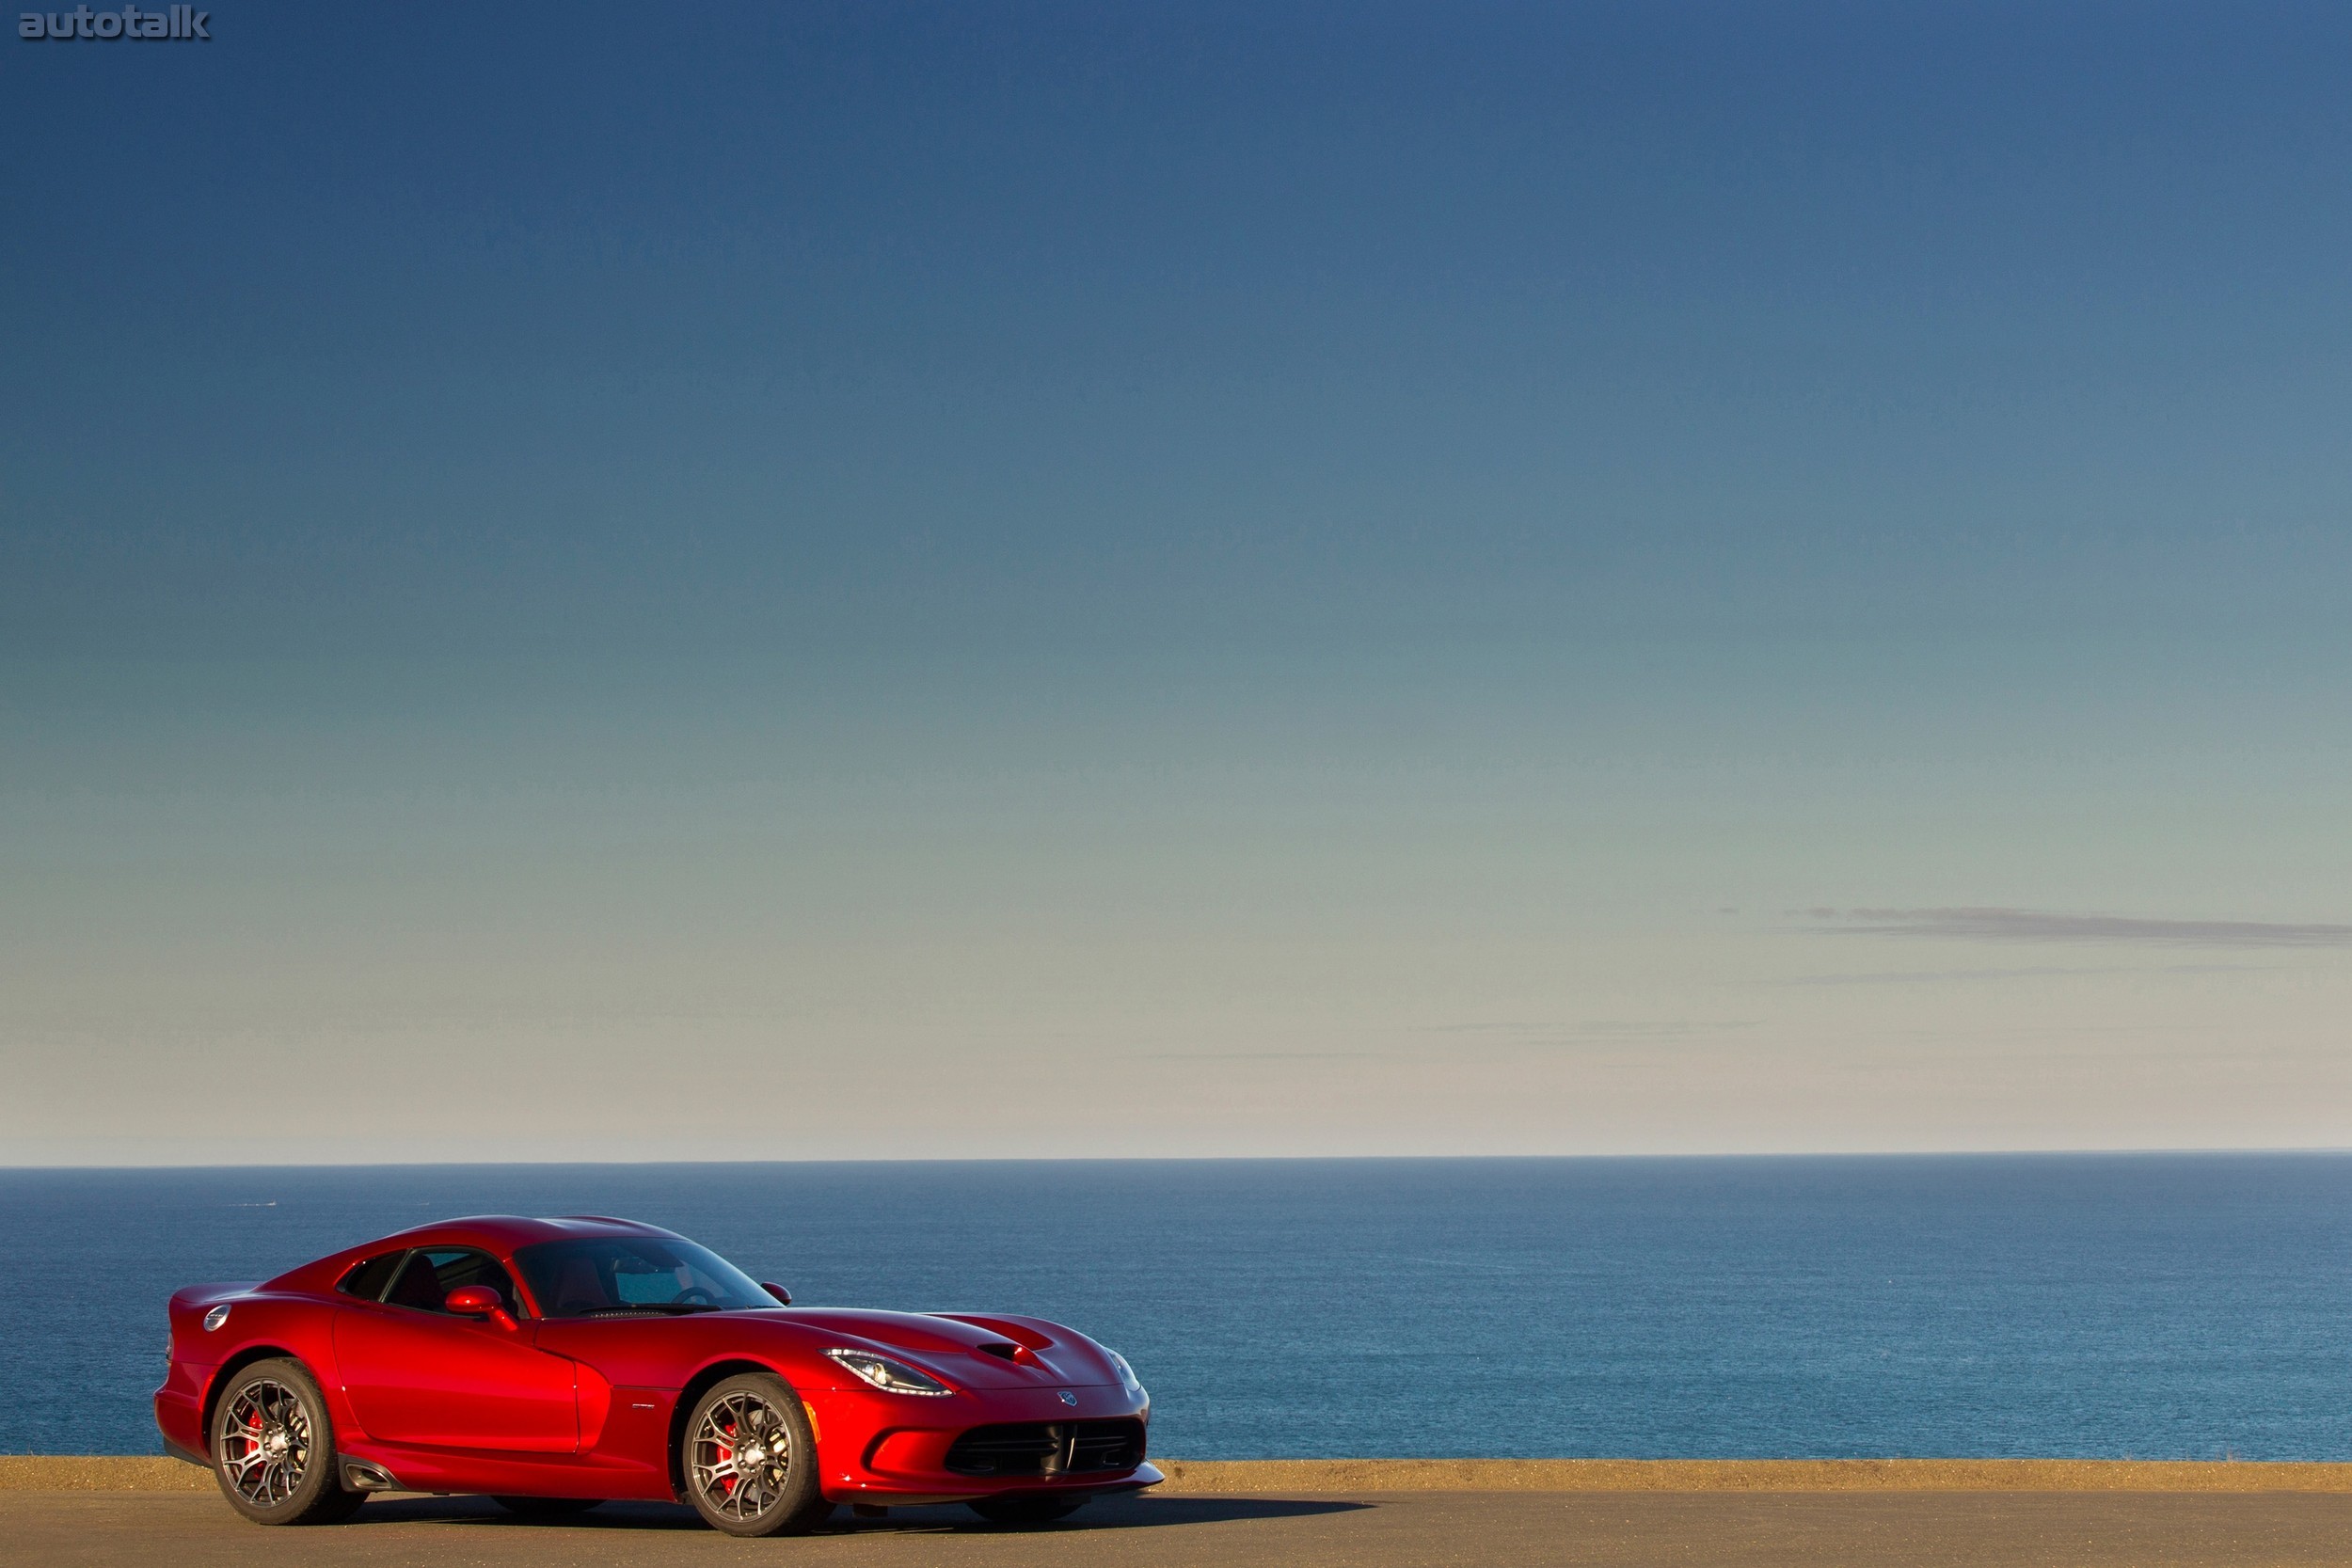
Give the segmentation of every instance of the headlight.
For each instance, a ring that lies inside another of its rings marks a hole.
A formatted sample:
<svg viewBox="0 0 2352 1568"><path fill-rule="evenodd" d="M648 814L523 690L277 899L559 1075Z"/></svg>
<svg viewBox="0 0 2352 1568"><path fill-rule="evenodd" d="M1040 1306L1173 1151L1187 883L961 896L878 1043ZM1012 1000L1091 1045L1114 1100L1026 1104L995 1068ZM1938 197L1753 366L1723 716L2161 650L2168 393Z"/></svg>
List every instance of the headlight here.
<svg viewBox="0 0 2352 1568"><path fill-rule="evenodd" d="M1148 1394L1132 1367L1122 1355L1116 1352L1106 1352L1116 1370L1124 1389L1131 1394L1148 1402Z"/></svg>
<svg viewBox="0 0 2352 1568"><path fill-rule="evenodd" d="M942 1396L954 1391L935 1378L905 1363L871 1353L842 1348L827 1350L823 1354L873 1386L892 1393L924 1396Z"/></svg>

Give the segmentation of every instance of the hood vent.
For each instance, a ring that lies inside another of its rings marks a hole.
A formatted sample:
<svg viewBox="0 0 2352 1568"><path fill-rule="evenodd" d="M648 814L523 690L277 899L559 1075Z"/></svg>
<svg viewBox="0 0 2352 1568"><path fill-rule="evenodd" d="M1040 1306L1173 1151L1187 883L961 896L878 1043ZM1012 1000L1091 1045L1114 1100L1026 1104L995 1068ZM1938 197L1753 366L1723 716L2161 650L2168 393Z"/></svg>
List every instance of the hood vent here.
<svg viewBox="0 0 2352 1568"><path fill-rule="evenodd" d="M987 1342L975 1346L976 1350L1009 1362L1019 1361L1021 1347L1009 1342Z"/></svg>

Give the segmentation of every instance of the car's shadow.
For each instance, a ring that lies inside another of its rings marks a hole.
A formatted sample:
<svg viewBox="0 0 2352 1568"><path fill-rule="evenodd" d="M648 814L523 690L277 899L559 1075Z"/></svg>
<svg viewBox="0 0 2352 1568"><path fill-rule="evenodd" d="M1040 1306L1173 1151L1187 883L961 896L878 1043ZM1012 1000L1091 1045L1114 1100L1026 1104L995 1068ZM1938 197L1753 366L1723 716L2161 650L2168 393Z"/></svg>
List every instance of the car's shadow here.
<svg viewBox="0 0 2352 1568"><path fill-rule="evenodd" d="M984 1534L1152 1528L1306 1516L1360 1510L1377 1505L1350 1500L1193 1496L1163 1497L1115 1497L1096 1500L1065 1520L1043 1526L1004 1526L981 1520L961 1505L891 1509L883 1517L861 1517L842 1507L815 1533L844 1534L879 1530ZM588 1513L551 1518L516 1515L480 1497L400 1497L373 1498L350 1522L357 1526L403 1523L542 1530L701 1530L707 1528L691 1509L678 1505L632 1501L608 1502Z"/></svg>

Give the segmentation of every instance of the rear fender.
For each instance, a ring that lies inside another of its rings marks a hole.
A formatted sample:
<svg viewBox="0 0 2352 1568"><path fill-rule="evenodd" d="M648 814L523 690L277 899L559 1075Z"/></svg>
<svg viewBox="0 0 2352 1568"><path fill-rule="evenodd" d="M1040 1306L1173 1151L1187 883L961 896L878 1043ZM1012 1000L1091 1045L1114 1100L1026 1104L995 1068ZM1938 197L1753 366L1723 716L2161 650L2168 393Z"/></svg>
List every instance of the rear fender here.
<svg viewBox="0 0 2352 1568"><path fill-rule="evenodd" d="M199 1431L208 1446L212 1439L212 1423L220 1399L228 1386L244 1369L262 1360L280 1358L301 1362L302 1358L287 1348L268 1343L259 1343L242 1347L215 1370L207 1384L201 1406L201 1423ZM314 1369L311 1374L315 1380L318 1375Z"/></svg>
<svg viewBox="0 0 2352 1568"><path fill-rule="evenodd" d="M318 1386L338 1435L365 1436L346 1399L331 1345L332 1306L318 1301L240 1291L228 1288L197 1288L205 1294L183 1291L173 1302L175 1359L193 1371L204 1367L199 1430L209 1443L212 1418L226 1385L240 1370L259 1360L282 1357L300 1364ZM226 1304L230 1314L216 1331L203 1328L205 1313Z"/></svg>

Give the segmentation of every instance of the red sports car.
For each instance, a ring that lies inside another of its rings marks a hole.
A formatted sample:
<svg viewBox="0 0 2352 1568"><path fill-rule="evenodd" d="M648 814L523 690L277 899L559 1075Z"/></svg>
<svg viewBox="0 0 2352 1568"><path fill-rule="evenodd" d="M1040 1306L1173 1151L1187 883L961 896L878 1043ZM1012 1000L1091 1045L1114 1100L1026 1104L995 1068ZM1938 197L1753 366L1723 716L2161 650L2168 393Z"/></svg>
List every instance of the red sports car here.
<svg viewBox="0 0 2352 1568"><path fill-rule="evenodd" d="M620 1498L684 1500L719 1530L749 1536L806 1530L843 1501L866 1508L961 1501L998 1523L1041 1523L1063 1516L1095 1495L1148 1487L1163 1478L1145 1459L1149 1399L1126 1360L1071 1329L1027 1317L806 1308L678 1234L621 1219L479 1217L422 1227L324 1258L263 1283L190 1286L172 1296L170 1368L153 1403L167 1449L213 1469L230 1505L259 1523L317 1523L347 1517L372 1491L485 1493L519 1513L561 1513Z"/></svg>

